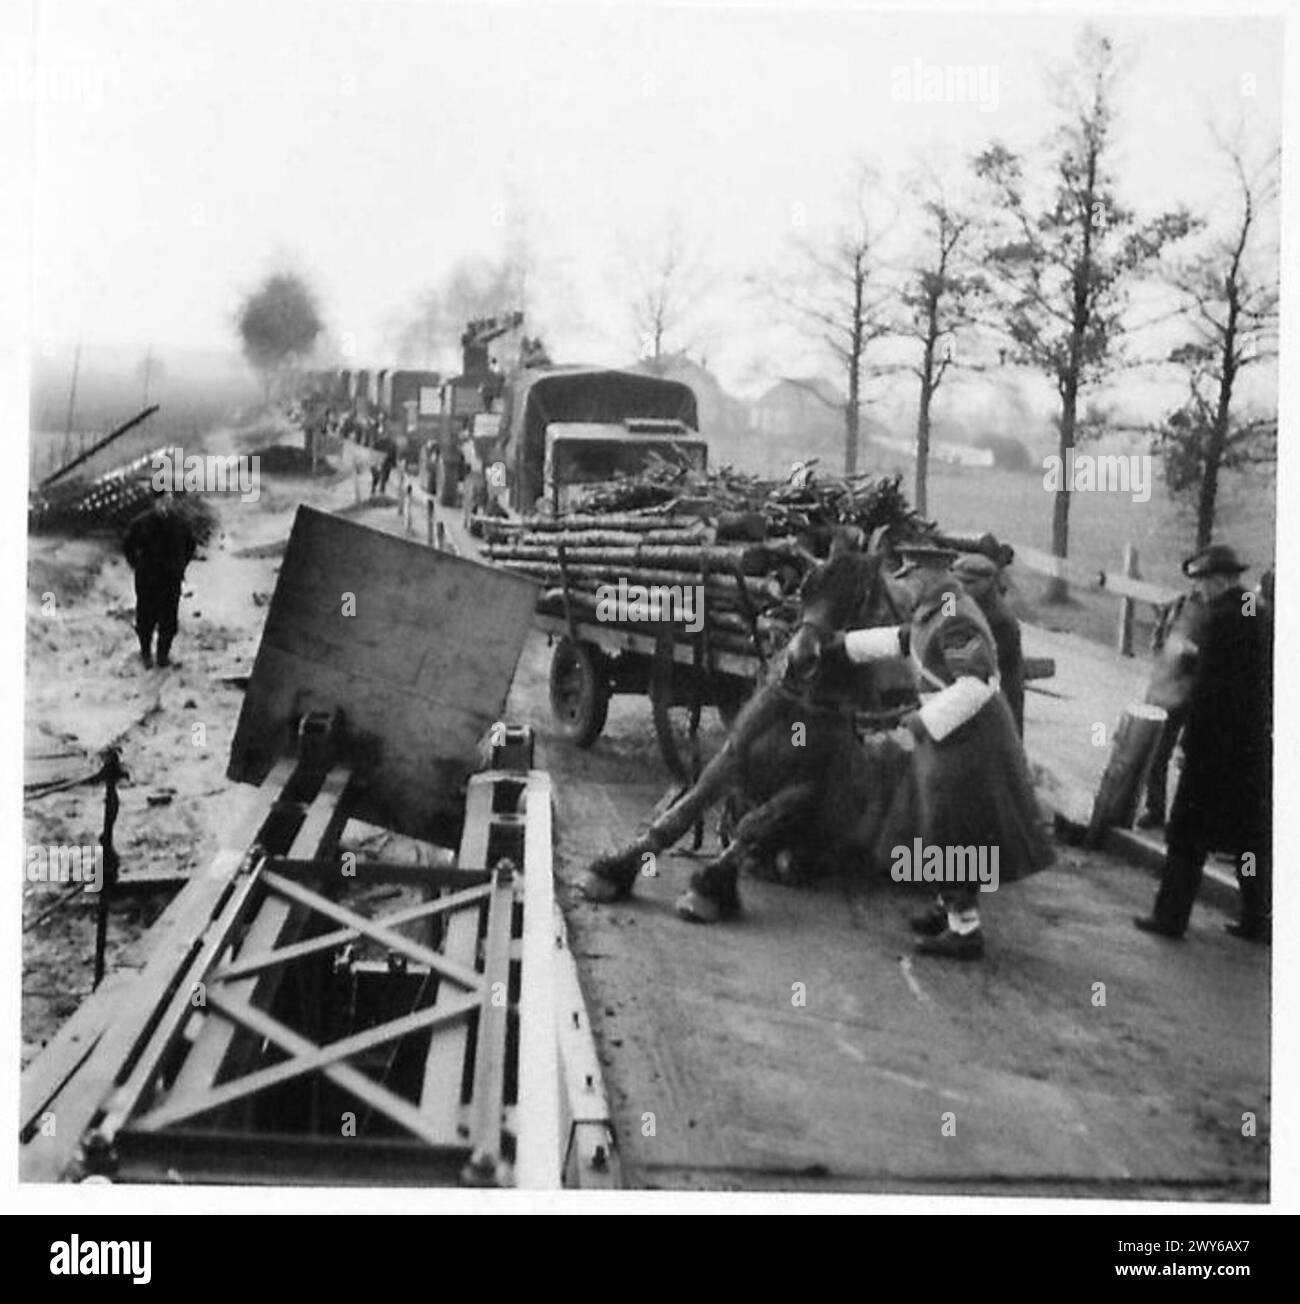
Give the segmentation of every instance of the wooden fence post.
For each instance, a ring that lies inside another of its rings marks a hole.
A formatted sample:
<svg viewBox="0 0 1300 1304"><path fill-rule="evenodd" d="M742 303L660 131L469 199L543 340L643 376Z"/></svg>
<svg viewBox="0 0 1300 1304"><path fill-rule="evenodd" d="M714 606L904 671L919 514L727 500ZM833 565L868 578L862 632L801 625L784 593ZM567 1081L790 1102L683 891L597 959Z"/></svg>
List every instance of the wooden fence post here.
<svg viewBox="0 0 1300 1304"><path fill-rule="evenodd" d="M1121 656L1133 657L1133 632L1135 605L1135 600L1128 596L1121 598L1117 636L1117 650ZM1138 557L1137 550L1131 541L1125 543L1122 566L1122 573L1126 578L1138 579Z"/></svg>

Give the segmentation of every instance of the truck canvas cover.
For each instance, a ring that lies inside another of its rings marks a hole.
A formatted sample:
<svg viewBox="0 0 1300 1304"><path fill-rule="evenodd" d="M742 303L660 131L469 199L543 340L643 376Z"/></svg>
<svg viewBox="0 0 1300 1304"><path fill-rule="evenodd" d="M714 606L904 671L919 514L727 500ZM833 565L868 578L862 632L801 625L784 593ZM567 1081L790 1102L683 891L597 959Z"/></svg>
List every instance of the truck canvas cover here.
<svg viewBox="0 0 1300 1304"><path fill-rule="evenodd" d="M691 430L698 430L698 412L694 392L684 383L620 370L588 367L558 367L523 375L508 393L502 423L503 435L502 458L516 487L518 509L527 513L542 493L546 427L553 422L616 425L629 418L644 417L680 421Z"/></svg>

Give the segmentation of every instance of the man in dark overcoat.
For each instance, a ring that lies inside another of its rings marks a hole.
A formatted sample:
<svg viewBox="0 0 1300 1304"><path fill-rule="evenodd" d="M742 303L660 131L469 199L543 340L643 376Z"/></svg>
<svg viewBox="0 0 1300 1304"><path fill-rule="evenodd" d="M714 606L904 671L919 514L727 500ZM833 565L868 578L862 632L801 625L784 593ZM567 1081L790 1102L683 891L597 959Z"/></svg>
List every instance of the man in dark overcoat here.
<svg viewBox="0 0 1300 1304"><path fill-rule="evenodd" d="M1231 934L1247 940L1269 941L1271 933L1272 699L1272 621L1255 594L1244 589L1239 579L1246 567L1227 545L1212 545L1184 563L1207 607L1198 643L1187 645L1183 652L1194 672L1183 737L1184 763L1168 824L1166 859L1152 914L1134 920L1139 929L1178 939L1185 933L1201 881L1205 860L1212 851L1227 852L1235 856L1239 893L1239 919L1226 927Z"/></svg>
<svg viewBox="0 0 1300 1304"><path fill-rule="evenodd" d="M151 507L133 518L125 531L122 550L134 571L136 599L135 625L143 664L148 668L155 662L152 646L155 629L157 633L157 665L164 667L169 664L171 646L178 629L178 610L185 570L196 550L196 539L193 529L178 511L168 493L160 492Z"/></svg>

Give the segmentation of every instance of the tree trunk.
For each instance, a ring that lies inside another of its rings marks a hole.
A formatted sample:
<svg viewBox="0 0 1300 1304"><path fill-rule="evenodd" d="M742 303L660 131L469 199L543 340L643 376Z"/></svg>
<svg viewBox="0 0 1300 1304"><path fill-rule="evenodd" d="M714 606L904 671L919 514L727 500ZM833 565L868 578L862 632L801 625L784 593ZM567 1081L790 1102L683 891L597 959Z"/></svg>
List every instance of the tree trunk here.
<svg viewBox="0 0 1300 1304"><path fill-rule="evenodd" d="M845 443L844 462L846 475L854 475L857 469L857 453L859 433L859 412L855 392L857 384L850 384L851 396L845 407Z"/></svg>
<svg viewBox="0 0 1300 1304"><path fill-rule="evenodd" d="M1219 477L1228 437L1236 367L1235 354L1238 306L1235 295L1230 294L1228 316L1223 336L1222 367L1214 421L1206 449L1197 505L1196 548L1200 550L1208 546L1212 540L1217 510L1217 496Z"/></svg>
<svg viewBox="0 0 1300 1304"><path fill-rule="evenodd" d="M1069 377L1063 390L1060 432L1058 451L1062 468L1062 485L1053 498L1052 551L1054 556L1063 559L1068 558L1069 530L1069 514L1071 483L1071 463L1069 455L1074 448L1077 417L1077 379ZM1062 578L1052 576L1047 585L1045 600L1050 603L1064 603L1068 598L1068 583Z"/></svg>
<svg viewBox="0 0 1300 1304"><path fill-rule="evenodd" d="M916 437L916 458L914 500L914 508L920 516L925 517L927 510L927 484L931 426L930 411L933 393L934 340L927 339L924 353Z"/></svg>

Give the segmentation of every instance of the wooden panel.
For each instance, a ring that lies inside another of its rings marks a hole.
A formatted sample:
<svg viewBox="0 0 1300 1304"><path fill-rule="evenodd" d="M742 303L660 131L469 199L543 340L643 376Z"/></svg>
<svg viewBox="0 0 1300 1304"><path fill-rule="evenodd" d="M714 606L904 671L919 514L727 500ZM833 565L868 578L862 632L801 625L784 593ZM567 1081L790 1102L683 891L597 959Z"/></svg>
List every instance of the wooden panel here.
<svg viewBox="0 0 1300 1304"><path fill-rule="evenodd" d="M257 782L270 759L285 749L296 719L308 710L342 710L349 739L360 741L367 764L367 787L389 826L416 837L430 833L432 815L459 808L459 788L475 764L478 741L500 714L532 616L537 586L526 579L302 506L296 517L236 731L229 769L230 777ZM345 615L345 594L354 599Z"/></svg>
<svg viewBox="0 0 1300 1304"><path fill-rule="evenodd" d="M516 1183L529 1189L552 1189L559 1186L563 1151L560 1130L559 1074L554 973L556 950L565 928L554 904L552 856L552 811L550 778L544 771L530 771L523 801L527 824L524 857L524 902L522 980L520 996L519 1099L525 1105L515 1113L519 1132L517 1138Z"/></svg>
<svg viewBox="0 0 1300 1304"><path fill-rule="evenodd" d="M464 1140L457 1130L461 1122L461 1091L468 1029L461 1024L437 1032L432 1040L426 1062L419 1108L434 1131L449 1142ZM490 830L493 786L487 775L475 775L470 779L465 806L465 818L458 860L460 868L485 868L488 835ZM476 958L481 906L476 904L473 908L456 912L447 920L442 950L447 959L472 968ZM438 999L455 995L454 988L440 984Z"/></svg>

